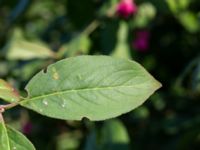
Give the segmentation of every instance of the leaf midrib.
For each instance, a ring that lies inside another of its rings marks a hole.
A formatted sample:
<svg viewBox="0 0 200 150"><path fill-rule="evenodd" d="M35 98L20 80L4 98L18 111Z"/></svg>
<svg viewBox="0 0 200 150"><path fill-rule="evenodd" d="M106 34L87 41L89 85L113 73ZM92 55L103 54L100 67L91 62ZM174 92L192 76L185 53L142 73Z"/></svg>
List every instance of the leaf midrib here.
<svg viewBox="0 0 200 150"><path fill-rule="evenodd" d="M63 94L77 92L84 91L88 91L92 90L90 91L101 90L106 90L118 88L134 88L132 87L136 88L140 88L137 86L140 86L144 84L143 82L143 84L131 85L127 85L119 86L121 85L115 86L104 87L92 88L80 89L76 89L61 91L56 92L43 95L38 96L31 98L27 98L20 102L22 103L20 104L25 103L28 101L31 101L44 98L51 96L53 96Z"/></svg>

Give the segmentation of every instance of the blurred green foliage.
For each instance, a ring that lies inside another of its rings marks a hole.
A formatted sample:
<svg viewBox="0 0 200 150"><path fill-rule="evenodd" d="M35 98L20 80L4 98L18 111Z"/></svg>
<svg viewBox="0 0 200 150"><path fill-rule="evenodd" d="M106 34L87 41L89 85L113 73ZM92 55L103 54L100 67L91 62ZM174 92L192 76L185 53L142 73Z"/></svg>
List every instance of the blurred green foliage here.
<svg viewBox="0 0 200 150"><path fill-rule="evenodd" d="M124 19L116 15L115 9L119 0L61 0L57 1L53 0L0 0L0 77L8 81L17 88L21 90L21 95L26 95L26 92L22 90L31 77L44 67L60 59L73 56L85 54L96 55L101 54L132 59L137 61L145 67L163 84L163 88L153 96L144 105L132 112L121 116L117 119L100 122L91 122L86 119L81 122L62 121L46 118L37 114L18 108L11 110L6 113L6 120L13 126L18 129L22 130L33 143L38 150L74 150L78 149L91 150L132 150L196 150L200 149L200 69L200 0L135 0L138 9L136 13L128 19ZM137 39L136 32L143 31L150 33L149 44L147 51L141 51L132 44ZM31 126L30 129L25 128L28 122Z"/></svg>

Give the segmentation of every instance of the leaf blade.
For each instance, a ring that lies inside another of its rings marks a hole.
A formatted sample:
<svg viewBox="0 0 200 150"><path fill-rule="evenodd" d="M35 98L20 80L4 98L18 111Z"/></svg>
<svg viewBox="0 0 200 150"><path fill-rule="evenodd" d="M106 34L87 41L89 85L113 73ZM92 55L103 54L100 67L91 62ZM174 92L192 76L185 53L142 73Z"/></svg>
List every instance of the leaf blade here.
<svg viewBox="0 0 200 150"><path fill-rule="evenodd" d="M81 120L84 116L91 120L102 120L115 117L124 113L128 112L142 104L151 94L162 85L157 81L143 68L135 62L122 59L118 59L106 56L80 56L62 60L49 66L46 74L42 71L37 74L28 84L26 87L29 97L20 103L23 106L50 117L61 119L76 120ZM42 82L44 86L40 86ZM124 98L125 100L123 105Z"/></svg>
<svg viewBox="0 0 200 150"><path fill-rule="evenodd" d="M34 146L33 145L23 134L9 126L6 126L7 130L7 132L9 139L10 146L10 150L35 150Z"/></svg>
<svg viewBox="0 0 200 150"><path fill-rule="evenodd" d="M40 59L53 58L55 54L54 53L54 52L47 48L46 45L42 44L43 43L30 42L23 40L14 40L16 41L12 41L8 47L9 48L7 54L8 61L9 60L25 60L36 59Z"/></svg>
<svg viewBox="0 0 200 150"><path fill-rule="evenodd" d="M0 149L3 150L35 150L34 146L32 144L24 135L12 128L8 126L7 127L3 121L1 121L0 124Z"/></svg>
<svg viewBox="0 0 200 150"><path fill-rule="evenodd" d="M20 96L16 90L9 84L5 81L1 79L0 80L0 98L8 102L15 102L19 101L20 97Z"/></svg>
<svg viewBox="0 0 200 150"><path fill-rule="evenodd" d="M0 121L0 149L5 150L10 150L9 142L7 133L6 128L4 122Z"/></svg>

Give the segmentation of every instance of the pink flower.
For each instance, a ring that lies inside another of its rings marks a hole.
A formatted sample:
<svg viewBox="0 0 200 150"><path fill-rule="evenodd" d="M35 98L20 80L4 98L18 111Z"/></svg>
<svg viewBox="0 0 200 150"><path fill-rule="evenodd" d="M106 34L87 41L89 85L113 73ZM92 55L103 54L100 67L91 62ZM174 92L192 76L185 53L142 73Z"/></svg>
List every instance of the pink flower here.
<svg viewBox="0 0 200 150"><path fill-rule="evenodd" d="M33 126L31 122L27 122L23 125L22 130L22 132L27 135L31 133L32 131Z"/></svg>
<svg viewBox="0 0 200 150"><path fill-rule="evenodd" d="M134 0L122 0L118 3L116 11L119 16L124 18L126 19L135 13L136 13L137 9L137 7L135 3L134 4Z"/></svg>
<svg viewBox="0 0 200 150"><path fill-rule="evenodd" d="M136 33L136 37L134 41L133 42L133 47L137 50L141 52L146 52L149 48L149 43L150 33L147 31L137 31Z"/></svg>

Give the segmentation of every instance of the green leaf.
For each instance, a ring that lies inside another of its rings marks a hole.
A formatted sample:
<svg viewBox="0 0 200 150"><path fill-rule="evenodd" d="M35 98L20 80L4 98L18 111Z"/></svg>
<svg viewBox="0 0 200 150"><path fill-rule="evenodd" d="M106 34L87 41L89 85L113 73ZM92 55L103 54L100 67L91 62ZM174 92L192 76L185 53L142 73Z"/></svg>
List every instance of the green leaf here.
<svg viewBox="0 0 200 150"><path fill-rule="evenodd" d="M81 133L78 131L74 131L76 132L72 132L68 133L70 132L63 133L58 136L56 140L57 141L56 143L57 147L56 145L56 150L73 150L78 149L79 145L80 145L81 137Z"/></svg>
<svg viewBox="0 0 200 150"><path fill-rule="evenodd" d="M7 76L7 75L9 71L10 65L9 67L9 62L3 60L1 61L0 62L0 69L1 67L0 72L0 77Z"/></svg>
<svg viewBox="0 0 200 150"><path fill-rule="evenodd" d="M123 150L129 150L130 148L130 139L127 131L126 128L120 120L116 119L113 119L106 121L100 131L98 130L99 131L95 130L98 128L92 130L86 139L84 150Z"/></svg>
<svg viewBox="0 0 200 150"><path fill-rule="evenodd" d="M19 132L12 128L8 126L4 126L6 125L2 122L0 122L0 149L3 150L35 150L35 149L31 142L23 135Z"/></svg>
<svg viewBox="0 0 200 150"><path fill-rule="evenodd" d="M53 51L52 51L48 48L47 47L44 43L35 40L35 42L30 42L25 39L23 34L24 34L22 30L18 28L17 27L14 31L12 36L10 40L6 46L5 49L6 51L6 55L7 59L12 60L28 60L37 58L41 59L48 58L56 57L53 55L55 55Z"/></svg>
<svg viewBox="0 0 200 150"><path fill-rule="evenodd" d="M6 129L5 125L2 121L1 119L0 122L0 149L3 150L9 150L9 142Z"/></svg>
<svg viewBox="0 0 200 150"><path fill-rule="evenodd" d="M195 13L188 11L186 11L182 13L178 16L178 18L181 23L185 28L187 30L192 33L194 33L198 31L200 26L199 19L198 21L198 17Z"/></svg>
<svg viewBox="0 0 200 150"><path fill-rule="evenodd" d="M12 150L16 149L17 150L35 150L35 149L31 142L22 134L16 130L8 126L6 126L7 128L7 132L8 136L11 149Z"/></svg>
<svg viewBox="0 0 200 150"><path fill-rule="evenodd" d="M122 59L113 58L108 56L80 56L62 60L49 66L46 73L42 71L32 78L26 87L29 96L24 100L20 102L21 105L47 116L55 118L73 120L80 120L85 117L91 120L102 120L115 117L132 110L140 105L156 90L161 87L161 84L157 81L139 64L133 61Z"/></svg>
<svg viewBox="0 0 200 150"><path fill-rule="evenodd" d="M16 90L9 84L5 81L1 79L0 80L0 98L8 102L15 102L19 101L20 97L20 96Z"/></svg>
<svg viewBox="0 0 200 150"><path fill-rule="evenodd" d="M155 7L156 6L148 2L144 2L146 3L141 3L143 4L139 5L137 13L135 16L135 17L132 21L132 25L133 23L132 27L137 28L146 28L149 24L154 19L156 15L156 11L157 11Z"/></svg>
<svg viewBox="0 0 200 150"><path fill-rule="evenodd" d="M166 0L166 2L170 10L174 13L180 12L181 11L186 10L191 2L190 0Z"/></svg>
<svg viewBox="0 0 200 150"><path fill-rule="evenodd" d="M27 60L37 58L43 59L47 58L51 58L54 57L54 53L45 46L42 44L34 43L23 40L14 40L16 41L12 41L8 46L7 58L10 60Z"/></svg>
<svg viewBox="0 0 200 150"><path fill-rule="evenodd" d="M129 150L130 148L129 144L130 140L128 134L128 133L125 127L119 120L115 119L105 122L103 127L102 132L103 133L101 139L102 137L103 142L101 143L102 147L101 149L112 150Z"/></svg>

